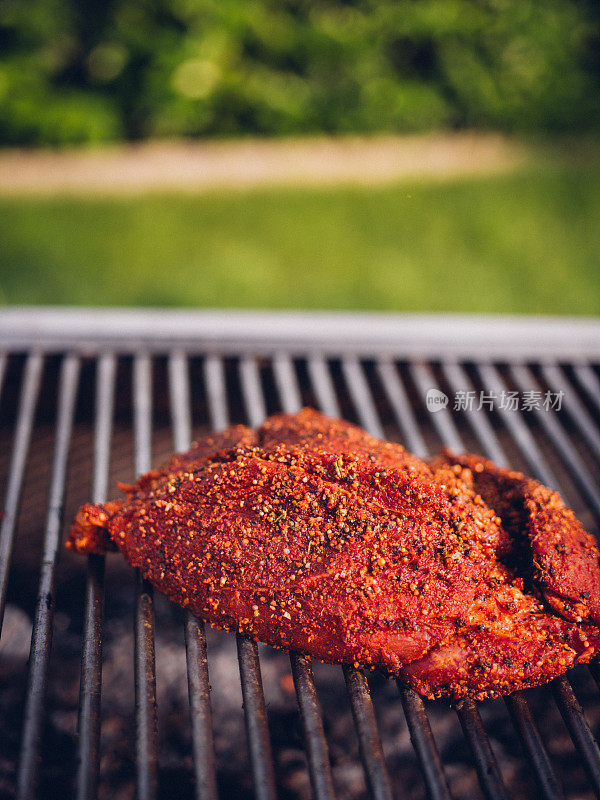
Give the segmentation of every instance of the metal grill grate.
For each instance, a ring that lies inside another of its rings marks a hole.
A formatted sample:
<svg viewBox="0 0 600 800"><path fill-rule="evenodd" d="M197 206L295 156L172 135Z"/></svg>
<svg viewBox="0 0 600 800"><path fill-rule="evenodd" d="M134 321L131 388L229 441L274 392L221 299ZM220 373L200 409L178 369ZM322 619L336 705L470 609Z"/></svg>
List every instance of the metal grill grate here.
<svg viewBox="0 0 600 800"><path fill-rule="evenodd" d="M109 484L116 406L129 408L133 435L133 473L145 471L154 463L153 428L156 413L169 409L172 450L186 450L196 429L220 429L235 420L255 426L274 410L294 411L308 403L331 415L352 418L377 437L398 436L416 455L425 456L440 445L479 451L501 464L514 463L560 491L594 529L600 519L600 492L598 486L600 383L600 323L586 321L500 320L328 315L282 315L103 312L7 310L0 319L0 386L4 380L5 441L11 442L0 541L0 631L4 614L16 538L29 498L19 508L28 462L38 449L36 412L53 392L50 376L58 372L54 439L26 689L14 777L18 798L37 797L40 762L43 771L45 700L55 614L56 583L74 426L93 422L92 501L103 502L114 490ZM89 555L85 585L76 757L69 773L74 797L97 797L101 746L101 698L106 558ZM137 573L130 578L134 584L135 780L138 798L157 797L161 760L158 744L155 651L155 601L151 586ZM204 623L187 613L184 625L195 797L209 799L219 796ZM238 635L237 647L249 756L255 795L259 800L272 800L280 791L275 770L257 645ZM312 792L318 800L336 797L324 724L311 663L296 652L289 654ZM402 787L389 776L367 679L361 671L342 668L368 791L377 800L403 796ZM505 701L540 797L552 800L566 796L552 757L553 732L541 731L527 695L518 691ZM449 800L450 784L427 711L447 706L425 703L413 691L398 683L399 696L426 791L433 800ZM501 392L562 391L564 411L533 410L529 412L445 409L428 414L423 400L429 390ZM515 787L506 785L477 703L466 699L455 708L484 794L489 800L501 800L515 794ZM600 797L600 752L568 677L540 691L543 704L554 698L587 776L588 790ZM586 711L600 709L600 701L587 699ZM600 671L595 663L590 671L599 683ZM18 379L21 394L11 399ZM93 393L81 379L92 379ZM238 796L231 788L222 796Z"/></svg>

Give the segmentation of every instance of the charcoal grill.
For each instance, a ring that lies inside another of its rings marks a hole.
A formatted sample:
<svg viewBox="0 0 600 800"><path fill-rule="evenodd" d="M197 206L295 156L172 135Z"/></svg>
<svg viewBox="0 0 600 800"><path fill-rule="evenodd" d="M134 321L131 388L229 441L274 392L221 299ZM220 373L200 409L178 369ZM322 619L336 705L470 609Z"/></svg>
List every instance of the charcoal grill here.
<svg viewBox="0 0 600 800"><path fill-rule="evenodd" d="M68 788L60 796L87 798L110 795L99 768L103 744L101 698L106 579L113 561L90 555L81 594L81 669L76 733L73 725L69 756L58 766L46 744L47 684L54 656L51 650L62 564L67 557L61 546L68 514L84 499L102 502L115 491L108 475L115 471L113 443L131 427L133 458L123 479L146 470L170 449L185 450L194 434L239 421L254 425L278 409L294 411L306 403L356 421L374 435L399 439L420 457L444 445L459 451L467 448L524 469L559 490L593 531L600 517L597 471L600 454L600 322L587 320L282 313L113 311L66 309L4 309L0 316L0 364L6 485L0 540L0 625L8 602L29 609L33 619L30 651L14 745L1 754L4 794L25 799L52 794L53 780ZM490 703L424 703L413 691L398 683L395 703L387 680L376 684L398 732L406 724L414 750L402 756L402 769L387 769L397 755L393 736L382 743L378 728L381 706L373 703L369 685L376 679L348 666L342 670L364 774L357 795L377 798L428 796L434 800L460 796L465 783L453 779L452 753L437 733L446 718L458 719L464 735L463 745L480 786L467 785L467 795L492 800L535 795L547 799L600 796L600 755L589 721L600 722L599 671L595 663L554 681L550 686ZM160 779L155 656L155 597L151 586L130 570L136 598L133 608L135 697L131 698L133 774L137 796L241 797L243 791L218 779L223 768L215 754L205 626L189 614L183 620L189 702L184 724L189 733L188 786L181 794ZM248 752L239 757L250 766L254 795L260 800L294 796L292 789L280 785L273 754L258 645L238 635L237 646ZM312 795L320 800L349 795L332 773L327 733L335 707L322 714L315 665L294 652L289 655L308 774ZM562 392L562 410L469 407L454 411L456 392L531 392ZM24 584L18 573L20 538L35 515L43 532L40 564L32 570L38 589ZM40 460L48 464L45 511L26 477ZM503 712L512 721L504 742L496 731L490 741L486 721ZM429 412L425 400L430 389L441 389L450 399L446 408ZM503 756L517 740L520 766L507 777ZM412 766L421 775L417 788L403 785L401 775ZM568 738L569 758L557 755L556 738ZM549 709L559 709L550 727L540 725ZM156 427L172 433L156 448Z"/></svg>

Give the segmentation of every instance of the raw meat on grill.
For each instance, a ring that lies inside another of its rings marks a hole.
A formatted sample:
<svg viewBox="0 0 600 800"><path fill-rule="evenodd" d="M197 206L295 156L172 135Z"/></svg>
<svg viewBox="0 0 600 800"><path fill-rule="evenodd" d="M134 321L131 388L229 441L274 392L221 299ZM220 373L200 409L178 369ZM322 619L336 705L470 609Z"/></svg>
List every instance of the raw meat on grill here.
<svg viewBox="0 0 600 800"><path fill-rule="evenodd" d="M114 546L161 591L211 624L240 632L277 647L296 650L323 660L380 668L400 677L425 696L490 697L546 682L576 663L588 661L600 646L600 631L588 621L598 622L600 579L597 546L555 494L522 475L504 470L476 456L442 455L429 465L395 444L374 439L357 427L306 408L295 415L274 415L255 431L240 425L196 442L189 451L123 489L127 499L82 507L71 530L68 547L84 552L101 552Z"/></svg>

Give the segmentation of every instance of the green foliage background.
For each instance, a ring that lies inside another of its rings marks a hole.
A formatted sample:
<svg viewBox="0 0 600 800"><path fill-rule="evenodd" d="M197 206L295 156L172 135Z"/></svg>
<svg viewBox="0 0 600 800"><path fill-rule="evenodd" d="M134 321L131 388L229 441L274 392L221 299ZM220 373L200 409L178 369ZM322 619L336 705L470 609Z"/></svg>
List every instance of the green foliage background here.
<svg viewBox="0 0 600 800"><path fill-rule="evenodd" d="M187 136L329 132L410 131L446 127L490 127L516 131L597 129L600 118L600 14L598 4L561 0L374 0L44 0L4 0L0 5L0 143L58 144L179 135Z"/></svg>

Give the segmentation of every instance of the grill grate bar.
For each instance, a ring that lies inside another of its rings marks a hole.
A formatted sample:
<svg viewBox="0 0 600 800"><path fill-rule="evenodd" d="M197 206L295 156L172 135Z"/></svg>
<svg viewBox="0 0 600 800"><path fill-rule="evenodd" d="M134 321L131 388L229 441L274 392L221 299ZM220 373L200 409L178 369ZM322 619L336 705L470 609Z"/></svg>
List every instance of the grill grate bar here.
<svg viewBox="0 0 600 800"><path fill-rule="evenodd" d="M255 790L258 798L268 798L276 796L275 783L266 709L257 644L244 636L237 635L237 643L247 728L248 741L255 783ZM250 426L255 427L261 424L266 414L257 363L254 358L248 356L240 361L240 376L247 415Z"/></svg>
<svg viewBox="0 0 600 800"><path fill-rule="evenodd" d="M474 702L465 699L456 709L464 732L471 749L477 773L483 790L489 800L500 800L506 796L506 789L477 707ZM461 439L449 413L445 408L433 414L433 421L445 446L459 451L463 449ZM424 364L415 364L410 366L412 375L424 399L429 389L438 389L435 380L428 366Z"/></svg>
<svg viewBox="0 0 600 800"><path fill-rule="evenodd" d="M212 800L218 796L214 747L206 639L204 623L187 611L185 618L185 638L188 686L190 706L193 758L195 778L195 793L198 800Z"/></svg>
<svg viewBox="0 0 600 800"><path fill-rule="evenodd" d="M266 409L260 381L260 377L257 364L255 359L248 356L242 359L240 363L240 374L242 389L249 425L254 428L260 425L266 417Z"/></svg>
<svg viewBox="0 0 600 800"><path fill-rule="evenodd" d="M410 737L422 769L430 800L451 800L451 794L444 773L442 763L422 698L410 688L398 681L397 684L409 730Z"/></svg>
<svg viewBox="0 0 600 800"><path fill-rule="evenodd" d="M351 403L362 426L375 436L384 437L387 415L380 413L379 396L371 381L381 388L410 450L426 458L430 421L447 447L463 450L462 432L449 408L430 416L423 427L413 408L413 386L421 396L437 385L431 360L407 364L411 377L407 382L390 345L374 353L346 348L302 352L283 340L263 350L247 342L231 353L237 360L242 401L249 425L260 425L274 400L265 392L273 375L280 406L287 412L298 411L305 391L326 414L339 417L341 400ZM441 386L469 390L481 380L486 391L551 389L565 393L564 416L553 411L519 415L500 409L497 417L537 478L558 489L553 464L534 439L539 428L600 521L600 497L591 468L573 444L562 421L569 417L594 457L600 456L600 429L587 399L600 408L600 383L596 369L582 362L568 366L545 358L535 367L509 358L505 373L488 361L474 363L478 378L473 382L450 348L440 356ZM83 355L71 355L63 350L60 362L50 483L17 773L17 797L26 800L37 796L38 762L43 739L46 684L50 665L54 617L54 601L70 443L73 436ZM142 340L109 351L93 348L96 372L92 501L103 502L107 493L119 351L132 353L135 477L151 467L153 424L152 377L155 353L136 349ZM87 567L74 789L78 799L95 800L98 792L105 558L90 554ZM135 570L136 777L138 798L149 800L158 795L158 752L153 589ZM175 451L185 450L190 444L193 414L190 387L190 353L201 354L211 427L219 430L227 426L229 397L224 356L204 352L205 343L172 340L155 352L166 354L172 430ZM29 351L21 375L20 398L14 426L3 517L0 523L0 633L23 486L45 363L42 352ZM218 795L205 630L204 623L186 611L184 623L195 797L216 800ZM257 645L245 637L236 637L251 769L257 800L276 800L276 782ZM297 653L289 653L313 794L317 800L335 800L328 747L310 660ZM365 672L346 665L343 669L368 788L376 800L390 800L393 794ZM450 800L451 796L424 703L417 693L397 682L408 729L431 800ZM523 692L504 699L544 800L563 800L564 796ZM600 800L600 751L566 675L549 685L593 790ZM508 793L476 705L469 697L458 704L457 714L471 751L481 786L488 800L506 800ZM492 417L478 409L462 409L482 451L500 465L508 461ZM9 374L11 354L0 350L0 393ZM310 383L300 389L294 357L304 359ZM362 358L374 358L374 376ZM599 680L600 666L591 664L592 674ZM344 385L338 387L338 363Z"/></svg>
<svg viewBox="0 0 600 800"><path fill-rule="evenodd" d="M346 384L358 415L361 426L372 436L381 439L385 439L385 433L378 417L364 373L357 359L352 357L343 359L342 368Z"/></svg>
<svg viewBox="0 0 600 800"><path fill-rule="evenodd" d="M477 410L473 407L469 407L462 412L467 418L482 448L482 452L500 466L509 467L508 460L487 416L482 410ZM442 363L442 371L451 388L455 393L461 391L474 391L473 386L466 372L458 363L452 362ZM461 441L461 450L465 449Z"/></svg>
<svg viewBox="0 0 600 800"><path fill-rule="evenodd" d="M535 774L542 796L548 800L554 800L565 796L556 777L547 752L535 723L526 699L522 692L515 692L504 699L518 732ZM488 419L482 410L468 409L465 413L476 434L485 454L501 466L508 466L508 460ZM453 391L472 391L473 387L464 369L458 363L446 363L442 365L443 372Z"/></svg>
<svg viewBox="0 0 600 800"><path fill-rule="evenodd" d="M531 761L531 766L536 777L541 795L545 800L563 800L564 792L554 772L546 749L543 743L526 698L522 692L515 692L504 698L507 707L525 750Z"/></svg>
<svg viewBox="0 0 600 800"><path fill-rule="evenodd" d="M560 797L562 793L551 766L550 761L538 731L535 726L525 698L519 691L512 694L512 701L507 703L524 746L530 758L539 787L545 797ZM467 412L469 420L477 435L487 455L501 465L507 465L507 459L487 419L479 411L471 410ZM444 409L435 413L434 422L447 447L446 433L452 428L457 451L463 451L464 447L454 423L448 411ZM471 388L465 372L456 364L445 364L442 369L454 390ZM470 709L465 703L461 707L461 723L466 734L465 725L472 724L474 730L478 730L479 724L476 720L469 721L465 717L472 716L473 712L478 713L475 703L470 703ZM421 369L420 384L422 394L426 394L426 387L438 388L430 369L423 365ZM495 790L492 785L488 791Z"/></svg>
<svg viewBox="0 0 600 800"><path fill-rule="evenodd" d="M376 721L367 681L363 672L353 667L344 664L343 669L347 690L350 698L352 712L358 736L360 754L364 765L369 790L374 800L392 800L392 792Z"/></svg>
<svg viewBox="0 0 600 800"><path fill-rule="evenodd" d="M413 410L408 399L408 395L400 379L392 362L378 362L378 373L381 377L386 392L390 401L394 396L399 400L397 404L392 403L396 418L399 425L402 437L411 452L424 460L429 457L428 447L421 435L419 426Z"/></svg>
<svg viewBox="0 0 600 800"><path fill-rule="evenodd" d="M509 796L506 789L476 704L471 698L465 698L457 705L456 709L463 731L472 751L476 768L481 785L488 800L508 800Z"/></svg>
<svg viewBox="0 0 600 800"><path fill-rule="evenodd" d="M298 654L291 652L290 657L292 672L303 729L310 777L314 797L318 800L334 800L335 796L332 780L328 749L324 733L321 710L316 691L310 660Z"/></svg>
<svg viewBox="0 0 600 800"><path fill-rule="evenodd" d="M595 405L600 411L600 381L590 366L586 364L579 364L574 367L574 372L579 382Z"/></svg>
<svg viewBox="0 0 600 800"><path fill-rule="evenodd" d="M188 360L186 351L177 350L170 353L168 361L168 376L169 398L171 413L171 420L173 432L173 445L176 453L184 452L190 447L192 436L192 416Z"/></svg>
<svg viewBox="0 0 600 800"><path fill-rule="evenodd" d="M543 796L549 799L562 797L562 793L552 770L549 759L534 723L527 703L522 693L514 693L511 711L517 727L532 763ZM479 741L473 751L481 781L487 795L492 797L501 796L507 790L497 782L501 777L488 741L484 748ZM488 421L480 413L472 412L469 419L489 456L501 463L507 462ZM434 421L445 445L451 440L458 451L465 448L448 412L443 410L435 413ZM471 745L470 733L486 736L475 704L462 703L459 714L465 734ZM458 365L444 365L444 371L454 388L468 388L468 380ZM432 388L438 388L428 367L423 366L418 369L417 382L423 396ZM413 430L412 437L418 445L418 437L414 437L414 431L418 429L414 416L408 407L398 418L402 428L406 425ZM389 365L387 370L378 369L394 392L390 374L393 366ZM426 456L424 445L418 455Z"/></svg>
<svg viewBox="0 0 600 800"><path fill-rule="evenodd" d="M135 357L133 367L134 444L135 478L151 469L152 429L152 361L148 354L142 353Z"/></svg>
<svg viewBox="0 0 600 800"><path fill-rule="evenodd" d="M273 800L276 796L274 768L273 764L259 658L257 644L239 633L236 639L248 745L256 798L260 800ZM223 362L214 356L206 366L207 393L212 426L216 429L222 429L228 425L227 398ZM256 364L251 358L246 358L240 365L243 391L248 413L249 419L261 419L262 401L260 386Z"/></svg>
<svg viewBox="0 0 600 800"><path fill-rule="evenodd" d="M275 780L261 672L257 646L255 642L241 635L237 635L237 647L248 744L253 775L256 800L272 800L276 798Z"/></svg>
<svg viewBox="0 0 600 800"><path fill-rule="evenodd" d="M61 368L56 432L40 578L32 634L28 678L17 780L17 797L21 800L28 800L35 797L46 685L46 678L52 641L55 595L55 570L60 548L62 516L68 456L79 377L80 363L77 357L70 355L64 358Z"/></svg>
<svg viewBox="0 0 600 800"><path fill-rule="evenodd" d="M213 430L218 431L225 429L229 423L228 414L228 406L225 377L222 360L218 357L214 355L208 355L204 364L204 375L206 388L210 422Z"/></svg>
<svg viewBox="0 0 600 800"><path fill-rule="evenodd" d="M300 390L294 368L290 358L287 355L279 354L274 360L273 365L275 380L282 410L286 413L293 414L300 410L302 403Z"/></svg>
<svg viewBox="0 0 600 800"><path fill-rule="evenodd" d="M314 389L317 405L323 413L331 417L339 417L341 413L330 374L323 357L319 355L312 355L308 361L308 369L311 382Z"/></svg>
<svg viewBox="0 0 600 800"><path fill-rule="evenodd" d="M353 667L344 666L344 675L359 740L359 748L370 791L376 800L391 798L391 788L378 731L368 685L363 673ZM318 404L322 412L335 417L340 417L340 411L331 376L323 359L319 356L313 356L309 362L309 370Z"/></svg>
<svg viewBox="0 0 600 800"><path fill-rule="evenodd" d="M536 478L549 487L558 488L556 480L546 463L539 450L529 429L520 415L513 413L506 408L500 408L499 413L511 436L514 440ZM491 364L484 363L477 366L478 372L485 386L499 397L503 392L507 393L508 389L496 368Z"/></svg>
<svg viewBox="0 0 600 800"><path fill-rule="evenodd" d="M388 360L380 361L376 365L377 373L394 412L404 439L409 450L420 458L427 457L427 447L414 417L405 388L400 380L394 364Z"/></svg>
<svg viewBox="0 0 600 800"><path fill-rule="evenodd" d="M546 411L541 408L533 408L536 418L548 435L557 450L561 455L583 493L586 500L591 507L597 519L600 520L600 494L593 479L590 475L557 419L555 412ZM513 379L521 391L525 391L535 385L532 375L526 367L520 366L512 366L509 371Z"/></svg>
<svg viewBox="0 0 600 800"><path fill-rule="evenodd" d="M463 447L461 439L449 413L445 408L433 414L432 417L435 427L442 441L444 446L456 452L462 451ZM425 401L429 390L438 388L436 382L429 366L424 363L411 364L410 372L418 390Z"/></svg>
<svg viewBox="0 0 600 800"><path fill-rule="evenodd" d="M310 777L314 795L319 800L331 800L335 797L332 780L328 748L324 733L322 715L316 691L310 660L293 651L289 655L304 734ZM290 358L284 354L278 354L273 363L275 379L283 411L287 413L294 413L300 409L302 404L297 378Z"/></svg>
<svg viewBox="0 0 600 800"><path fill-rule="evenodd" d="M431 798L450 798L450 793L442 765L422 699L409 688L398 682L400 694L412 742L423 772L427 788ZM342 366L349 392L358 414L361 425L373 436L384 438L384 433L363 371L357 359L344 359ZM398 405L402 410L400 415L404 423L408 422L410 412L402 407L403 387L390 382L388 373L387 379ZM383 369L384 378L387 370Z"/></svg>
<svg viewBox="0 0 600 800"><path fill-rule="evenodd" d="M153 591L151 584L142 578L140 570L135 569L134 649L137 795L139 800L150 800L156 796L158 787L157 725L155 655L155 629ZM152 364L148 354L140 354L135 357L133 366L135 465L136 477L150 469L151 464L152 408Z"/></svg>
<svg viewBox="0 0 600 800"><path fill-rule="evenodd" d="M568 728L574 743L579 751L596 794L600 797L600 752L580 706L567 679L563 676L553 682L555 699ZM535 477L550 486L557 488L557 483L546 464L534 440L521 417L506 410L501 411L502 418L512 432L517 434L516 439L523 454L531 466ZM478 368L482 377L487 376L489 386L496 392L506 391L506 386L494 366L488 364Z"/></svg>
<svg viewBox="0 0 600 800"><path fill-rule="evenodd" d="M600 431L596 424L563 372L556 364L544 364L542 368L542 375L550 387L556 392L563 392L565 400L564 409L572 418L581 432L596 454L600 454Z"/></svg>
<svg viewBox="0 0 600 800"><path fill-rule="evenodd" d="M198 800L216 800L217 792L216 767L213 734L206 638L204 622L186 610L185 615L185 637L188 689L190 708L193 760L195 776L195 794ZM192 426L188 360L185 352L175 351L169 357L169 384L175 452L183 452L190 447Z"/></svg>
<svg viewBox="0 0 600 800"><path fill-rule="evenodd" d="M93 800L97 795L99 760L101 687L102 677L102 639L103 625L105 557L91 553L88 557L86 585L78 725L76 790L77 800ZM105 501L108 479L116 366L116 359L112 354L105 354L97 361L93 483L92 502L101 503Z"/></svg>
<svg viewBox="0 0 600 800"><path fill-rule="evenodd" d="M12 554L16 524L20 503L24 473L31 437L33 422L38 398L44 358L36 352L28 356L25 368L16 424L13 449L11 458L10 471L4 505L4 511L0 532L0 636L2 631L8 578Z"/></svg>
<svg viewBox="0 0 600 800"><path fill-rule="evenodd" d="M558 706L575 746L582 757L583 763L595 793L600 799L600 762L597 742L585 720L582 708L576 698L569 682L563 675L552 681L552 688Z"/></svg>
<svg viewBox="0 0 600 800"><path fill-rule="evenodd" d="M412 742L418 756L431 800L446 800L451 797L442 764L422 698L412 690L398 682L400 694L408 724ZM427 448L411 408L405 388L399 378L396 368L390 360L379 360L376 365L376 370L395 415L404 439L410 451L421 458L427 458Z"/></svg>
<svg viewBox="0 0 600 800"><path fill-rule="evenodd" d="M302 399L296 373L291 359L286 353L278 353L273 360L273 370L281 407L285 413L293 414L300 410L302 406Z"/></svg>
<svg viewBox="0 0 600 800"><path fill-rule="evenodd" d="M3 388L5 375L8 362L8 357L5 351L0 354L0 396Z"/></svg>

